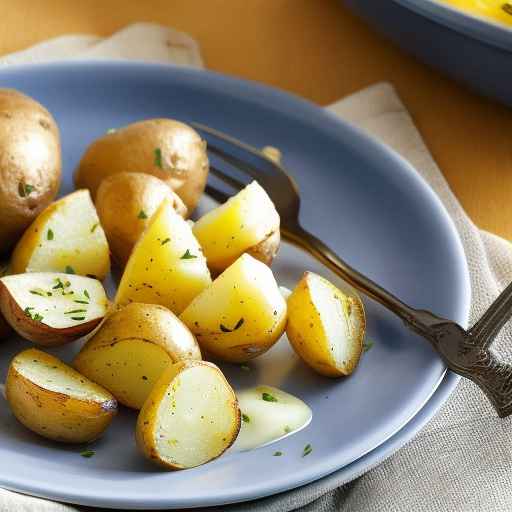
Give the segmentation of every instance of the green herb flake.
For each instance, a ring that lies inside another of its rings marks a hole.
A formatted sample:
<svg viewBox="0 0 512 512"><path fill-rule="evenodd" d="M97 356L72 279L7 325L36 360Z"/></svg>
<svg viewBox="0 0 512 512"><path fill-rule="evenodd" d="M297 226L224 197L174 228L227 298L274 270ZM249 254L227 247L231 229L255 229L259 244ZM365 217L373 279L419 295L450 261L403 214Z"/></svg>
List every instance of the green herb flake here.
<svg viewBox="0 0 512 512"><path fill-rule="evenodd" d="M68 265L67 265L65 269L65 273L70 274L74 274L76 273L73 267Z"/></svg>
<svg viewBox="0 0 512 512"><path fill-rule="evenodd" d="M240 364L240 369L246 372L250 371L250 367L248 365L242 364L241 366Z"/></svg>
<svg viewBox="0 0 512 512"><path fill-rule="evenodd" d="M20 182L18 186L18 192L21 198L22 197L27 197L28 195L36 189L33 185L27 184Z"/></svg>
<svg viewBox="0 0 512 512"><path fill-rule="evenodd" d="M83 290L85 291L83 292L85 297L88 297L86 298L90 299L90 296L87 290Z"/></svg>
<svg viewBox="0 0 512 512"><path fill-rule="evenodd" d="M89 304L89 302L84 300L75 299L73 302L80 304L90 305Z"/></svg>
<svg viewBox="0 0 512 512"><path fill-rule="evenodd" d="M189 249L187 249L185 253L179 258L185 260L189 259L193 259L197 258L197 256L191 253Z"/></svg>
<svg viewBox="0 0 512 512"><path fill-rule="evenodd" d="M76 309L72 310L64 312L64 314L71 314L82 313L88 311L85 309Z"/></svg>
<svg viewBox="0 0 512 512"><path fill-rule="evenodd" d="M242 418L243 422L248 423L250 423L250 417L246 414L242 414Z"/></svg>
<svg viewBox="0 0 512 512"><path fill-rule="evenodd" d="M64 288L64 284L62 282L60 278L56 278L56 285L51 288L55 290L57 289Z"/></svg>
<svg viewBox="0 0 512 512"><path fill-rule="evenodd" d="M263 392L262 394L262 398L264 401L271 402L278 402L278 399L274 397L274 396L267 392Z"/></svg>
<svg viewBox="0 0 512 512"><path fill-rule="evenodd" d="M99 224L98 222L94 224L93 225L90 230L91 235L93 233L94 233L97 228L98 228Z"/></svg>
<svg viewBox="0 0 512 512"><path fill-rule="evenodd" d="M302 455L302 457L304 457L310 454L313 450L311 444L307 444L304 448Z"/></svg>
<svg viewBox="0 0 512 512"><path fill-rule="evenodd" d="M144 210L140 210L140 211L137 217L139 219L147 219L148 217L146 213L145 214Z"/></svg>
<svg viewBox="0 0 512 512"><path fill-rule="evenodd" d="M162 160L162 153L161 148L155 148L154 153L154 164L161 169L163 169Z"/></svg>
<svg viewBox="0 0 512 512"><path fill-rule="evenodd" d="M85 316L81 316L83 317L71 317L72 320L79 321L85 320Z"/></svg>
<svg viewBox="0 0 512 512"><path fill-rule="evenodd" d="M277 451L273 453L273 457L274 456L278 457L283 455L283 453L281 451Z"/></svg>
<svg viewBox="0 0 512 512"><path fill-rule="evenodd" d="M372 349L374 345L374 342L370 340L366 340L363 344L363 352L365 352L365 353Z"/></svg>
<svg viewBox="0 0 512 512"><path fill-rule="evenodd" d="M117 130L114 128L109 128L106 132L107 134L111 134L116 132Z"/></svg>
<svg viewBox="0 0 512 512"><path fill-rule="evenodd" d="M291 432L292 430L287 424L284 428L284 432L287 434Z"/></svg>
<svg viewBox="0 0 512 512"><path fill-rule="evenodd" d="M95 454L95 452L91 450L86 450L81 452L80 451L80 455L85 458L90 458L94 456Z"/></svg>
<svg viewBox="0 0 512 512"><path fill-rule="evenodd" d="M45 297L46 295L47 294L39 289L35 289L33 290L29 290L29 293L40 296Z"/></svg>
<svg viewBox="0 0 512 512"><path fill-rule="evenodd" d="M171 239L169 238L164 239L162 242L161 240L161 244L162 246L168 243L168 241L169 243Z"/></svg>
<svg viewBox="0 0 512 512"><path fill-rule="evenodd" d="M52 241L50 240L54 240L54 232L50 229L48 229L47 232L47 240Z"/></svg>
<svg viewBox="0 0 512 512"><path fill-rule="evenodd" d="M33 320L41 322L42 321L44 317L38 313L34 314L32 318Z"/></svg>

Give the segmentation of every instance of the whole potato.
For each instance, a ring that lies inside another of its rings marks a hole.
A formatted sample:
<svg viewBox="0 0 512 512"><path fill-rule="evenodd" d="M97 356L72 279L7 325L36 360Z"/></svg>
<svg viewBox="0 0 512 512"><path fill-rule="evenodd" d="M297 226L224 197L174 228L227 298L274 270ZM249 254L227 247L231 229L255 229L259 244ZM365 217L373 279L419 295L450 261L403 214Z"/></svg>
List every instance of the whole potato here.
<svg viewBox="0 0 512 512"><path fill-rule="evenodd" d="M191 213L196 206L204 190L209 169L205 143L195 130L183 123L169 119L153 119L134 123L106 134L92 143L85 152L75 173L75 183L78 188L89 188L94 199L102 179L120 172L143 172L160 178L179 195Z"/></svg>
<svg viewBox="0 0 512 512"><path fill-rule="evenodd" d="M51 203L59 189L61 172L61 152L58 127L53 117L43 106L33 99L17 91L10 89L0 89L0 255L7 253L17 241L23 232L43 209Z"/></svg>
<svg viewBox="0 0 512 512"><path fill-rule="evenodd" d="M121 265L125 265L135 244L164 198L168 198L177 213L183 217L187 216L187 209L182 200L161 180L148 174L123 172L106 177L99 186L96 197L96 207L102 226L105 231L114 260Z"/></svg>

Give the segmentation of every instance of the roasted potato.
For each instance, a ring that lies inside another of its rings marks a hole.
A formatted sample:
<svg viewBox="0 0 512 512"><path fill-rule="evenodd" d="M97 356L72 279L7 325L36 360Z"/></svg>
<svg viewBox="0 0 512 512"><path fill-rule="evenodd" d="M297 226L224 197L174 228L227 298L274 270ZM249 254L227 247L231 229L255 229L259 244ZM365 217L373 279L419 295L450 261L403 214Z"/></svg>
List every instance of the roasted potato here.
<svg viewBox="0 0 512 512"><path fill-rule="evenodd" d="M197 338L201 348L221 359L232 362L244 362L265 352L281 337L285 328L287 308L285 299L281 295L279 288L269 267L249 255L244 254L221 274L213 283L196 297L183 312L180 317Z"/></svg>
<svg viewBox="0 0 512 512"><path fill-rule="evenodd" d="M362 352L365 329L365 314L363 304L356 292L344 293L324 278L311 272L306 272L288 299L288 322L286 331L289 340L296 353L312 368L320 374L331 377L345 376L351 374L357 365Z"/></svg>
<svg viewBox="0 0 512 512"><path fill-rule="evenodd" d="M182 200L161 180L148 174L140 173L118 173L105 178L100 185L97 192L95 204L102 226L106 234L113 257L116 262L124 267L135 244L164 198L168 199L177 213L183 217L187 217L187 209Z"/></svg>
<svg viewBox="0 0 512 512"><path fill-rule="evenodd" d="M158 378L169 364L186 359L201 360L201 353L195 338L184 324L170 310L158 305L133 303L110 315L99 330L84 346L73 362L73 366L81 373L110 391L120 403L135 409L140 409Z"/></svg>
<svg viewBox="0 0 512 512"><path fill-rule="evenodd" d="M110 267L109 249L106 237L89 194L88 190L79 190L62 198L48 206L34 221L19 241L13 253L11 263L11 273L16 274L27 272L64 272L90 276L102 280L109 271Z"/></svg>
<svg viewBox="0 0 512 512"><path fill-rule="evenodd" d="M148 226L133 249L121 279L115 300L116 304L121 306L134 302L153 304L159 304L178 314L190 303L195 296L211 283L210 273L200 247L188 223L174 211L171 202L165 198L151 219Z"/></svg>
<svg viewBox="0 0 512 512"><path fill-rule="evenodd" d="M92 441L99 437L109 425L117 411L117 402L110 393L77 372L55 357L36 349L28 349L15 356L9 367L5 388L7 400L14 415L21 423L34 432L51 440L69 443L83 443Z"/></svg>
<svg viewBox="0 0 512 512"><path fill-rule="evenodd" d="M271 386L260 385L237 393L242 419L240 432L235 443L235 449L247 450L259 447L295 432L306 426L311 421L312 411L302 400L290 394Z"/></svg>
<svg viewBox="0 0 512 512"><path fill-rule="evenodd" d="M17 91L10 89L0 89L0 256L8 253L25 230L42 210L48 206L57 194L60 185L61 171L61 152L58 127L53 117L43 106L33 99Z"/></svg>
<svg viewBox="0 0 512 512"><path fill-rule="evenodd" d="M170 469L180 469L191 468L208 462L218 457L236 440L240 427L240 412L235 394L220 370L211 363L200 361L183 361L169 365L155 385L139 414L136 430L136 439L138 447L147 458Z"/></svg>
<svg viewBox="0 0 512 512"><path fill-rule="evenodd" d="M102 285L99 281L87 277L57 273L27 273L8 276L0 278L0 310L7 323L21 336L43 346L51 346L63 344L74 340L92 331L101 321L108 311L108 300Z"/></svg>
<svg viewBox="0 0 512 512"><path fill-rule="evenodd" d="M153 175L162 180L179 195L191 213L195 208L205 188L209 169L205 143L195 130L183 123L169 119L153 119L134 123L106 134L92 143L83 155L75 174L75 183L78 188L89 188L94 199L101 181L107 176L121 172L141 172Z"/></svg>
<svg viewBox="0 0 512 512"><path fill-rule="evenodd" d="M214 274L218 274L230 265L243 253L247 252L264 263L270 265L277 252L280 242L280 218L271 200L265 191L257 182L254 181L222 205L207 213L194 224L193 231L202 248L210 269Z"/></svg>

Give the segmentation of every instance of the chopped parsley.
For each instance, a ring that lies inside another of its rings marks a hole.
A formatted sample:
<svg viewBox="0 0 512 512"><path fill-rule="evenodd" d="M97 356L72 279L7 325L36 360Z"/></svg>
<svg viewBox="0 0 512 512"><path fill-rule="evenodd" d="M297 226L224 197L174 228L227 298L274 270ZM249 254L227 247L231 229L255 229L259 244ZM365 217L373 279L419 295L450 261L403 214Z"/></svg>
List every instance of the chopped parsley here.
<svg viewBox="0 0 512 512"><path fill-rule="evenodd" d="M54 240L54 232L50 229L48 229L47 232L47 240L52 241L50 240Z"/></svg>
<svg viewBox="0 0 512 512"><path fill-rule="evenodd" d="M312 451L313 450L311 444L307 444L304 448L302 455L302 457L304 457L310 454Z"/></svg>
<svg viewBox="0 0 512 512"><path fill-rule="evenodd" d="M94 233L97 228L99 225L98 221L97 223L93 224L93 225L90 230L90 233Z"/></svg>
<svg viewBox="0 0 512 512"><path fill-rule="evenodd" d="M32 289L34 290L29 290L29 293L40 296L45 297L47 294L43 291L39 289Z"/></svg>
<svg viewBox="0 0 512 512"><path fill-rule="evenodd" d="M287 424L284 428L284 432L287 434L291 432L292 430Z"/></svg>
<svg viewBox="0 0 512 512"><path fill-rule="evenodd" d="M74 274L76 273L73 267L68 265L67 265L65 269L65 273L70 274Z"/></svg>
<svg viewBox="0 0 512 512"><path fill-rule="evenodd" d="M84 296L88 298L89 300L90 298L90 296L87 290L84 290Z"/></svg>
<svg viewBox="0 0 512 512"><path fill-rule="evenodd" d="M267 392L263 392L262 394L262 398L264 401L271 402L278 402L278 399L274 397L274 396Z"/></svg>
<svg viewBox="0 0 512 512"><path fill-rule="evenodd" d="M21 198L22 197L26 197L31 194L30 193L34 191L35 187L33 185L27 184L20 182L18 186L18 192Z"/></svg>
<svg viewBox="0 0 512 512"><path fill-rule="evenodd" d="M226 333L235 331L240 328L243 325L244 321L244 317L240 318L236 324L233 328L234 329L230 329L222 324L220 324L220 329L222 332L226 332Z"/></svg>
<svg viewBox="0 0 512 512"><path fill-rule="evenodd" d="M91 450L85 450L80 453L81 456L85 458L90 458L95 455L95 452Z"/></svg>
<svg viewBox="0 0 512 512"><path fill-rule="evenodd" d="M163 168L162 161L162 153L161 148L155 148L154 153L154 164L161 169Z"/></svg>
<svg viewBox="0 0 512 512"><path fill-rule="evenodd" d="M25 315L32 320L41 322L43 320L43 316L36 312L36 313L30 311L34 309L34 307L26 307L24 311Z"/></svg>
<svg viewBox="0 0 512 512"><path fill-rule="evenodd" d="M240 364L240 369L242 369L242 370L247 372L250 371L250 367L248 365L242 364L241 366Z"/></svg>
<svg viewBox="0 0 512 512"><path fill-rule="evenodd" d="M169 238L164 239L162 242L161 240L161 244L162 246L168 243L168 241L169 243L171 239Z"/></svg>
<svg viewBox="0 0 512 512"><path fill-rule="evenodd" d="M89 305L89 302L84 300L76 299L74 301L75 303Z"/></svg>
<svg viewBox="0 0 512 512"><path fill-rule="evenodd" d="M185 253L179 258L185 260L189 259L193 259L197 258L197 256L191 253L189 249L187 249Z"/></svg>
<svg viewBox="0 0 512 512"><path fill-rule="evenodd" d="M79 321L85 320L85 316L81 316L83 317L71 317L72 320Z"/></svg>
<svg viewBox="0 0 512 512"><path fill-rule="evenodd" d="M85 309L74 309L76 310L72 310L64 312L64 314L71 314L82 313L88 311Z"/></svg>
<svg viewBox="0 0 512 512"><path fill-rule="evenodd" d="M374 347L374 342L370 340L368 340L363 343L363 352L367 352Z"/></svg>
<svg viewBox="0 0 512 512"><path fill-rule="evenodd" d="M251 421L249 416L248 415L243 413L242 416L242 418L243 422L247 423L251 423L249 422Z"/></svg>
<svg viewBox="0 0 512 512"><path fill-rule="evenodd" d="M107 134L111 134L116 132L117 130L114 128L109 128L106 132Z"/></svg>
<svg viewBox="0 0 512 512"><path fill-rule="evenodd" d="M140 211L137 217L139 218L137 219L147 219L148 217L146 213L145 214L144 210L140 210Z"/></svg>
<svg viewBox="0 0 512 512"><path fill-rule="evenodd" d="M274 452L273 456L281 456L284 454L280 451L275 451L277 452Z"/></svg>

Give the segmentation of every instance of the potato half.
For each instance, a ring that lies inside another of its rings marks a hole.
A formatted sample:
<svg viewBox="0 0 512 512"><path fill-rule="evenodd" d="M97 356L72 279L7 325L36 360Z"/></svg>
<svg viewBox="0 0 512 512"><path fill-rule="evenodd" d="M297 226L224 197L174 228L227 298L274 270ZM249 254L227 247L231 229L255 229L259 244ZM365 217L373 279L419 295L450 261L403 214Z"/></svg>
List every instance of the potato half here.
<svg viewBox="0 0 512 512"><path fill-rule="evenodd" d="M52 115L37 101L17 91L10 89L0 89L0 255L5 254L12 248L24 231L42 210L49 205L57 193L60 185L61 171L61 152L58 127Z"/></svg>
<svg viewBox="0 0 512 512"><path fill-rule="evenodd" d="M365 331L365 316L363 304L354 290L351 294L344 293L324 278L311 272L306 272L288 299L288 322L286 331L289 340L296 353L311 367L320 374L331 377L345 376L351 374L357 365L361 355Z"/></svg>
<svg viewBox="0 0 512 512"><path fill-rule="evenodd" d="M187 209L182 200L161 180L148 174L138 173L118 173L105 178L98 189L95 202L101 224L105 231L114 260L123 267L126 263L135 244L164 198L168 199L177 213L183 217L187 217Z"/></svg>
<svg viewBox="0 0 512 512"><path fill-rule="evenodd" d="M180 316L183 321L195 335L201 347L222 360L233 362L243 362L260 355L268 350L281 336L285 328L287 308L285 299L281 295L279 288L269 267L249 255L244 254L221 274L214 282L193 300Z"/></svg>
<svg viewBox="0 0 512 512"><path fill-rule="evenodd" d="M206 150L206 145L197 132L187 125L171 119L153 119L134 123L109 133L93 142L85 152L75 173L75 183L78 188L89 188L94 198L101 181L107 176L121 172L141 172L153 175L162 180L179 195L191 213L195 208L204 190L208 174L208 160Z"/></svg>
<svg viewBox="0 0 512 512"><path fill-rule="evenodd" d="M123 273L115 299L115 303L120 306L135 302L154 304L159 304L178 314L191 302L193 298L211 283L211 277L201 249L188 223L175 212L170 201L165 199L160 206L134 248Z"/></svg>
<svg viewBox="0 0 512 512"><path fill-rule="evenodd" d="M265 191L257 182L254 181L222 205L207 213L194 224L193 231L199 242L207 259L208 264L213 273L218 274L230 265L243 253L247 252L264 263L270 265L277 252L280 242L280 219L273 203Z"/></svg>
<svg viewBox="0 0 512 512"><path fill-rule="evenodd" d="M24 234L18 243L12 256L11 265L11 272L15 274L26 272L65 272L91 276L102 280L110 270L110 262L109 249L106 237L89 194L88 190L79 190L60 199L53 203L38 216Z"/></svg>
<svg viewBox="0 0 512 512"><path fill-rule="evenodd" d="M110 393L77 372L55 357L36 349L30 349L22 352L13 359L9 368L6 383L6 398L15 417L30 430L52 440L69 443L83 443L92 441L99 437L109 425L117 411L117 402Z"/></svg>
<svg viewBox="0 0 512 512"><path fill-rule="evenodd" d="M180 469L191 468L208 462L220 456L236 440L240 427L240 412L235 394L220 370L213 364L202 361L183 361L169 366L157 382L142 409L137 420L136 437L137 445L145 456L149 459L171 469Z"/></svg>
<svg viewBox="0 0 512 512"><path fill-rule="evenodd" d="M56 273L27 273L7 276L0 279L0 310L6 321L19 335L40 345L51 346L63 344L78 338L92 331L101 321L106 314L109 306L103 285L97 280L81 276Z"/></svg>
<svg viewBox="0 0 512 512"><path fill-rule="evenodd" d="M86 344L75 358L73 365L78 371L109 390L120 403L135 409L140 409L158 378L169 364L186 359L201 360L201 353L195 338L186 326L171 312L162 306L136 303L132 303L109 316L99 330Z"/></svg>

